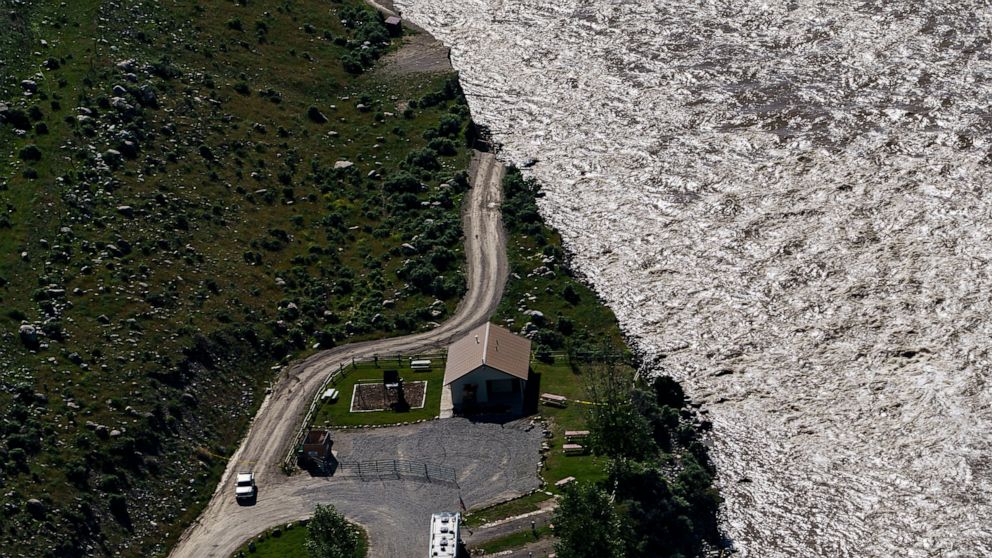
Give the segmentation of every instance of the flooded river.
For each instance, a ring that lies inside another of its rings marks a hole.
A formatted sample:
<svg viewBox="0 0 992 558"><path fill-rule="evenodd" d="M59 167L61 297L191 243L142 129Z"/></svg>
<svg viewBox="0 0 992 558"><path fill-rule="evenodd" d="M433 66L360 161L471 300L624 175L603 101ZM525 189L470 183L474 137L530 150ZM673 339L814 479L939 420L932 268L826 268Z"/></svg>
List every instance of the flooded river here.
<svg viewBox="0 0 992 558"><path fill-rule="evenodd" d="M400 0L403 13L450 45L476 120L491 127L507 161L540 160L528 171L546 186L541 211L562 232L581 269L616 312L624 328L662 369L678 377L713 420L726 532L744 557L968 557L992 555L992 420L989 349L992 338L992 45L992 7L987 2L659 0Z"/></svg>

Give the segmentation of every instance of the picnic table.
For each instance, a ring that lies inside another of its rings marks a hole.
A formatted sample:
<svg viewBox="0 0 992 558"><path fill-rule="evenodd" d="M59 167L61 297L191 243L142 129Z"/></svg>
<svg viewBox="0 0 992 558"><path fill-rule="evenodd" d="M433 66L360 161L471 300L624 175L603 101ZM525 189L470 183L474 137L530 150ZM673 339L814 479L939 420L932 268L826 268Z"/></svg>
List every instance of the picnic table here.
<svg viewBox="0 0 992 558"><path fill-rule="evenodd" d="M563 447L564 453L567 455L577 455L584 454L585 450L584 446L577 444L564 444Z"/></svg>
<svg viewBox="0 0 992 558"><path fill-rule="evenodd" d="M585 439L589 436L590 432L587 430L577 430L573 431L565 431L565 437L568 441Z"/></svg>
<svg viewBox="0 0 992 558"><path fill-rule="evenodd" d="M568 400L566 397L559 395L548 393L542 393L540 396L540 401L542 404L564 408L567 404Z"/></svg>

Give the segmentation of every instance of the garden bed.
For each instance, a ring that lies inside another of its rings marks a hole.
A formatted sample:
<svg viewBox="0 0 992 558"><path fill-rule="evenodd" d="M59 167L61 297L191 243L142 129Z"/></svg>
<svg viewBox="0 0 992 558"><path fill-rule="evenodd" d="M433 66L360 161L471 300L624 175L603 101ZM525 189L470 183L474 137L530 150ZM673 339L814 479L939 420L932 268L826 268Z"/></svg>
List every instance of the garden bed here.
<svg viewBox="0 0 992 558"><path fill-rule="evenodd" d="M400 412L404 410L421 409L425 406L428 381L415 381L402 384L402 393L397 389L388 389L380 382L357 383L354 387L350 410L352 413L359 412L371 412L389 410Z"/></svg>
<svg viewBox="0 0 992 558"><path fill-rule="evenodd" d="M340 401L322 401L315 412L311 427L324 428L389 425L435 418L439 414L444 368L422 371L416 371L394 360L387 363L385 359L381 363L367 362L348 367L343 372L331 385L342 394ZM384 368L388 365L389 369L397 369L405 385L406 400L412 406L406 410L393 409L382 401L382 384Z"/></svg>

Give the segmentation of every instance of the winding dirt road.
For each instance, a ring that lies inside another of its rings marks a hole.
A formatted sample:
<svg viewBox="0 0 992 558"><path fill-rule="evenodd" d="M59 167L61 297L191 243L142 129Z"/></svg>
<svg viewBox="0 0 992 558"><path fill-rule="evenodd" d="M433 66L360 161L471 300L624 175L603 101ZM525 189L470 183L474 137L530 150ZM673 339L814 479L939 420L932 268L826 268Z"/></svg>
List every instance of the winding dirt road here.
<svg viewBox="0 0 992 558"><path fill-rule="evenodd" d="M508 274L504 230L501 218L503 168L492 154L476 153L471 165L472 187L463 208L468 290L452 318L430 331L402 337L351 344L324 351L285 368L261 406L245 439L230 460L220 483L203 513L183 534L171 553L172 558L228 557L249 538L269 527L308 516L313 504L299 495L318 489L326 480L302 475L288 476L280 471L280 465L294 439L304 414L327 375L353 359L367 359L376 354L409 354L442 347L490 318L501 298ZM260 488L258 506L240 507L233 497L233 476L240 470L254 470Z"/></svg>

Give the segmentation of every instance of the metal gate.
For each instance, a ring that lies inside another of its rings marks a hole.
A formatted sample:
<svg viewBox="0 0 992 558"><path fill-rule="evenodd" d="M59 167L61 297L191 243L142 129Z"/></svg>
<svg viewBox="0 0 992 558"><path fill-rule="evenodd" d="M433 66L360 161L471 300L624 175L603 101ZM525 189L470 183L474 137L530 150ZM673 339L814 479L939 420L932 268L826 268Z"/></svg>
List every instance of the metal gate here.
<svg viewBox="0 0 992 558"><path fill-rule="evenodd" d="M396 478L409 477L422 478L430 482L439 482L457 484L457 480L454 469L446 466L422 462L393 459L393 460L355 461L354 462L340 461L335 472L335 476L355 476L364 481L377 480L387 478Z"/></svg>

